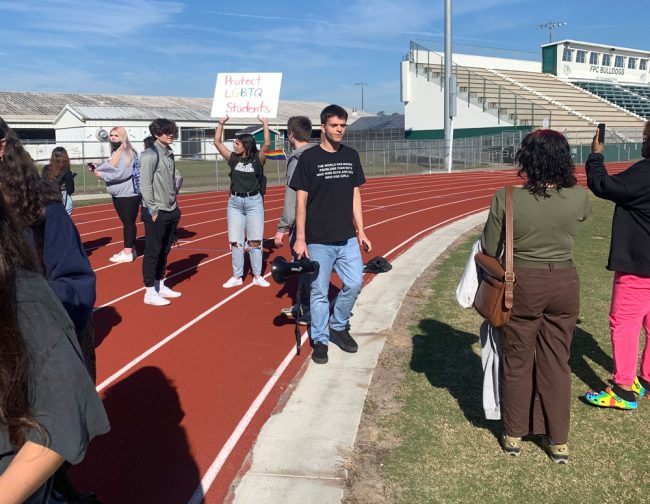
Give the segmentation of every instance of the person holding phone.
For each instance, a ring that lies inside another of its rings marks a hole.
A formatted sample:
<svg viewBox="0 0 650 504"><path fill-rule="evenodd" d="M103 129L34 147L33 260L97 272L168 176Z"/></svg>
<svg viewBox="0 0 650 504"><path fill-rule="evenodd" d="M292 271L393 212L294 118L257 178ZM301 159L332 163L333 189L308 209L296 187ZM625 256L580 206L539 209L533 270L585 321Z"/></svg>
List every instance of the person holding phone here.
<svg viewBox="0 0 650 504"><path fill-rule="evenodd" d="M253 275L253 286L269 287L270 283L262 277L263 255L262 249L264 226L264 208L263 193L265 189L263 169L270 144L270 132L267 119L258 116L258 120L262 123L264 140L259 151L255 139L251 134L238 135L234 142L234 152L227 148L222 140L224 124L230 119L226 115L218 123L215 129L214 144L218 151L227 161L230 168L230 193L227 210L228 238L232 254L232 276L223 284L223 288L232 288L243 284L244 264L244 252L248 249Z"/></svg>
<svg viewBox="0 0 650 504"><path fill-rule="evenodd" d="M111 157L97 167L91 163L87 164L88 169L97 177L106 182L107 191L112 197L113 204L123 226L123 248L108 259L115 263L123 263L135 261L137 254L135 247L136 233L136 222L141 200L141 196L136 190L133 179L134 164L138 163L138 155L129 140L126 130L122 127L113 127L108 134L111 147Z"/></svg>
<svg viewBox="0 0 650 504"><path fill-rule="evenodd" d="M73 202L72 195L75 190L74 177L77 175L71 171L69 155L64 147L57 147L52 150L49 164L45 165L42 171L42 175L43 179L55 185L60 189L64 205L68 214L71 215L73 208Z"/></svg>
<svg viewBox="0 0 650 504"><path fill-rule="evenodd" d="M610 248L607 269L614 272L612 295L609 318L614 366L612 378L614 386L598 391L588 391L584 397L587 402L596 406L626 410L637 409L637 397L650 397L650 120L644 126L641 155L643 159L617 175L609 175L604 163L604 145L598 128L592 144L592 152L586 162L587 181L589 189L596 196L616 203L613 216ZM637 364L639 357L639 336L642 325L645 330L645 345L637 375Z"/></svg>

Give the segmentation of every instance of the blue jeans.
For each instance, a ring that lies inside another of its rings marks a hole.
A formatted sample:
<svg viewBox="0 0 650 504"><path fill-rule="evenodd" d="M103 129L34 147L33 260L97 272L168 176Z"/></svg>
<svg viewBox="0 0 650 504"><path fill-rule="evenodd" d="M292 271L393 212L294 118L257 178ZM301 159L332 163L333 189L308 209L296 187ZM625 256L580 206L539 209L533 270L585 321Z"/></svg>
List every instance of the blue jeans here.
<svg viewBox="0 0 650 504"><path fill-rule="evenodd" d="M73 201L71 196L67 194L68 193L64 190L61 191L63 202L63 203L68 214L69 215L71 215L73 208Z"/></svg>
<svg viewBox="0 0 650 504"><path fill-rule="evenodd" d="M262 267L262 246L264 227L264 209L262 196L258 192L257 196L241 197L230 195L227 208L228 238L232 253L232 259L233 277L243 277L245 240L249 241L249 254L252 271L255 276L261 275ZM250 247L250 241L258 241L259 245L255 247Z"/></svg>
<svg viewBox="0 0 650 504"><path fill-rule="evenodd" d="M346 241L323 244L308 244L309 259L319 262L320 267L318 275L314 277L311 286L310 302L311 320L311 337L314 342L329 343L329 327L335 330L344 330L349 319L354 304L361 290L363 273L363 264L356 236ZM332 270L336 272L344 285L336 298L331 318L329 308L328 295Z"/></svg>

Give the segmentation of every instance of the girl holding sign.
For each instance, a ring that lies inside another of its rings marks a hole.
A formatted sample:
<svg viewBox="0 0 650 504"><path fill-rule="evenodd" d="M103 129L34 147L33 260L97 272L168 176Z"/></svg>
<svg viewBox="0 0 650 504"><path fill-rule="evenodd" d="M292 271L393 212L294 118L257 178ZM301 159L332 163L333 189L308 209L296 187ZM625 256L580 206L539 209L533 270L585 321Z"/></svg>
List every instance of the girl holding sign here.
<svg viewBox="0 0 650 504"><path fill-rule="evenodd" d="M244 252L248 249L254 279L253 284L262 287L271 286L261 275L262 267L262 245L264 226L264 216L263 195L265 191L265 179L263 169L270 143L270 133L267 119L257 116L263 126L264 143L259 151L252 135L246 134L238 135L234 141L234 152L230 151L222 142L223 128L229 117L225 116L218 123L215 131L214 144L220 154L227 160L230 167L230 194L227 210L228 238L232 254L233 276L223 284L224 289L238 286L243 284Z"/></svg>

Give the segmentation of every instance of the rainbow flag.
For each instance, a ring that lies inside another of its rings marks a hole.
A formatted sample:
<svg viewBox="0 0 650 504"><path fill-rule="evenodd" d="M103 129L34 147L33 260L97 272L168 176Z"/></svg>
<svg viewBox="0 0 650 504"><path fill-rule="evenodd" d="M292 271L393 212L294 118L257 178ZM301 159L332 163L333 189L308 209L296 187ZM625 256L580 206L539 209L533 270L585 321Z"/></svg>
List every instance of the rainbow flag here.
<svg viewBox="0 0 650 504"><path fill-rule="evenodd" d="M276 150L268 150L266 153L266 159L275 160L287 160L287 157L285 153L282 149L278 149Z"/></svg>

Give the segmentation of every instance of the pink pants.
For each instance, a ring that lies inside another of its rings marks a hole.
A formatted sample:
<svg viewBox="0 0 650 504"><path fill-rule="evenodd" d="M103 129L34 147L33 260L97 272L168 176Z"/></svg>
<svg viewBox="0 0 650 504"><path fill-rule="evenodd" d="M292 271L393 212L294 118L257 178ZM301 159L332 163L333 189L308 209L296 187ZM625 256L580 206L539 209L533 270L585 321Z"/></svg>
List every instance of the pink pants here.
<svg viewBox="0 0 650 504"><path fill-rule="evenodd" d="M642 357L639 376L645 380L650 380L650 277L616 272L614 276L611 307L609 317L614 365L613 382L619 385L631 386L636 376L638 358L640 329L642 324L645 330L645 346Z"/></svg>

